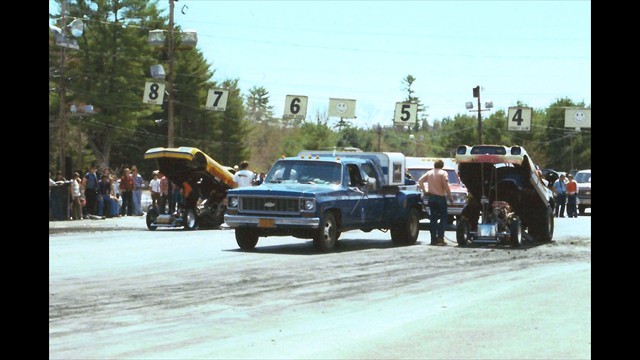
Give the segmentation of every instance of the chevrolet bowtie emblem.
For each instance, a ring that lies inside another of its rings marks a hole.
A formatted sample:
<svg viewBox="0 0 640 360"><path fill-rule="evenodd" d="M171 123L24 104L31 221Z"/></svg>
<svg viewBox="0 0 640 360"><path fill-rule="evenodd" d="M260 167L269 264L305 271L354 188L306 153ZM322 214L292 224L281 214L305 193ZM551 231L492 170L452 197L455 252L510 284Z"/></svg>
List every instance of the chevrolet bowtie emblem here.
<svg viewBox="0 0 640 360"><path fill-rule="evenodd" d="M270 208L275 207L276 204L273 202L266 202L264 205L265 207Z"/></svg>

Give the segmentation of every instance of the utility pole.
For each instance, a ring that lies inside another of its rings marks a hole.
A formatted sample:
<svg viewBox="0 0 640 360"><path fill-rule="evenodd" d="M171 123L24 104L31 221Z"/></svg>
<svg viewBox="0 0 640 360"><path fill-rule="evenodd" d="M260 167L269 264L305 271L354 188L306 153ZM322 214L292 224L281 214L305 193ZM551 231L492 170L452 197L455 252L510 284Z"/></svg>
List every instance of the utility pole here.
<svg viewBox="0 0 640 360"><path fill-rule="evenodd" d="M479 100L477 100L478 108L478 144L483 144L482 137L482 127L481 108L480 89L479 85L474 88L473 89L473 97L475 97Z"/></svg>
<svg viewBox="0 0 640 360"><path fill-rule="evenodd" d="M60 140L59 145L59 168L64 174L66 170L66 156L65 152L66 140L66 118L65 120L66 102L65 96L66 90L65 80L66 54L66 47L60 45L60 72L59 89L60 93L59 98L59 129L60 133L59 136ZM66 27L66 0L61 1L61 24L60 28L64 31ZM71 174L65 174L67 179Z"/></svg>
<svg viewBox="0 0 640 360"><path fill-rule="evenodd" d="M174 0L169 0L170 6L169 31L168 46L168 105L167 109L168 123L168 147L174 147L174 96L173 92L174 74L174 5Z"/></svg>

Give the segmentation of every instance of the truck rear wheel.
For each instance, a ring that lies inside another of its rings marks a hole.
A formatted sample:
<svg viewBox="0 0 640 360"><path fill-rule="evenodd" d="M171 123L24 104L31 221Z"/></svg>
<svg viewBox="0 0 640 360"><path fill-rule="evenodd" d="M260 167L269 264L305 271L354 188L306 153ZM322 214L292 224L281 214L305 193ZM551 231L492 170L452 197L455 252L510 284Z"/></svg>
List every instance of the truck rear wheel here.
<svg viewBox="0 0 640 360"><path fill-rule="evenodd" d="M236 228L235 231L235 235L236 241L239 247L244 250L250 250L254 249L257 243L259 238L257 234L253 229L245 228Z"/></svg>
<svg viewBox="0 0 640 360"><path fill-rule="evenodd" d="M412 245L416 244L418 238L419 232L419 222L418 213L415 208L411 208L408 212L406 222L398 226L391 228L391 234L392 242L397 245Z"/></svg>
<svg viewBox="0 0 640 360"><path fill-rule="evenodd" d="M328 252L333 250L335 246L338 237L339 231L338 233L337 225L334 214L331 212L327 212L324 216L316 235L313 240L314 246L318 249L324 252Z"/></svg>

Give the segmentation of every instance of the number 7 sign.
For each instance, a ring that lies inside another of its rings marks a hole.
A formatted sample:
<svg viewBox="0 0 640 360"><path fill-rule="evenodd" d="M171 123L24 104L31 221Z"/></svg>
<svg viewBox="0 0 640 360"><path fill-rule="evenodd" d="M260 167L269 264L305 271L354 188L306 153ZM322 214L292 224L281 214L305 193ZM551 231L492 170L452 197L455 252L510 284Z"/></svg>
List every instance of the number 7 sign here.
<svg viewBox="0 0 640 360"><path fill-rule="evenodd" d="M205 109L208 110L221 111L225 111L227 102L228 96L229 91L225 89L210 89L208 92L207 101L206 99Z"/></svg>
<svg viewBox="0 0 640 360"><path fill-rule="evenodd" d="M528 107L509 107L508 112L508 130L513 131L530 131L531 129L532 108Z"/></svg>

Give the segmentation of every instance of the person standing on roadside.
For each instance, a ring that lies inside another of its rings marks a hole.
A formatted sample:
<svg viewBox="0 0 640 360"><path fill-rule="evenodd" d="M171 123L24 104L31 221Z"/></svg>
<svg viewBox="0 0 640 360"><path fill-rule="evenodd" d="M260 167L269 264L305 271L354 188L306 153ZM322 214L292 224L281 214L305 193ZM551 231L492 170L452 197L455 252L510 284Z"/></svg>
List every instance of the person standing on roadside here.
<svg viewBox="0 0 640 360"><path fill-rule="evenodd" d="M92 164L89 171L85 175L82 182L82 187L84 190L86 202L86 207L89 215L97 215L98 207L98 184L99 180L97 176L97 164Z"/></svg>
<svg viewBox="0 0 640 360"><path fill-rule="evenodd" d="M158 204L160 214L165 214L166 212L166 207L169 201L169 181L167 177L163 174L159 173L160 181L160 191L159 206Z"/></svg>
<svg viewBox="0 0 640 360"><path fill-rule="evenodd" d="M133 215L140 216L144 215L142 208L141 200L142 196L142 192L145 187L145 181L138 171L137 167L134 165L131 169L132 177L134 182L134 186L132 194L133 211Z"/></svg>
<svg viewBox="0 0 640 360"><path fill-rule="evenodd" d="M131 216L133 212L132 195L133 190L134 186L133 178L130 173L130 169L125 167L124 173L120 180L120 191L122 199L121 215Z"/></svg>
<svg viewBox="0 0 640 360"><path fill-rule="evenodd" d="M238 187L243 187L252 186L255 175L252 171L248 169L249 163L246 161L242 161L239 166L239 170L235 173L233 179L238 185Z"/></svg>
<svg viewBox="0 0 640 360"><path fill-rule="evenodd" d="M74 172L73 177L71 181L70 191L70 195L72 200L72 209L71 214L73 220L82 220L82 212L81 195L82 197L81 188L81 183L80 176L78 172Z"/></svg>
<svg viewBox="0 0 640 360"><path fill-rule="evenodd" d="M577 192L578 194L577 182L573 178L573 176L570 172L567 176L568 180L566 184L567 202L567 215L570 219L572 217L577 219Z"/></svg>
<svg viewBox="0 0 640 360"><path fill-rule="evenodd" d="M567 198L566 186L565 179L565 175L561 174L558 179L554 182L553 186L553 190L556 196L555 217L564 218L565 205Z"/></svg>
<svg viewBox="0 0 640 360"><path fill-rule="evenodd" d="M430 212L430 223L431 245L437 245L442 246L446 245L444 238L444 233L447 225L448 215L447 197L453 203L452 196L448 181L448 173L443 170L444 164L443 160L439 159L434 162L434 168L422 175L418 181L418 186L426 196ZM427 186L425 189L425 182Z"/></svg>
<svg viewBox="0 0 640 360"><path fill-rule="evenodd" d="M155 170L152 174L152 180L150 180L149 185L151 196L152 204L153 208L158 209L158 208L160 201L161 192L159 175L159 171Z"/></svg>

